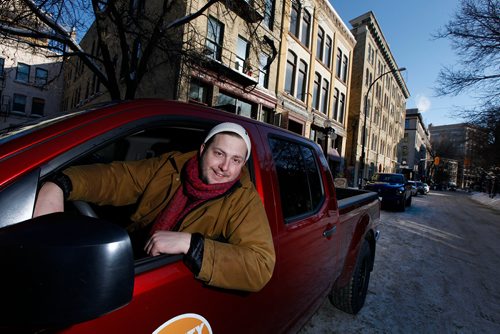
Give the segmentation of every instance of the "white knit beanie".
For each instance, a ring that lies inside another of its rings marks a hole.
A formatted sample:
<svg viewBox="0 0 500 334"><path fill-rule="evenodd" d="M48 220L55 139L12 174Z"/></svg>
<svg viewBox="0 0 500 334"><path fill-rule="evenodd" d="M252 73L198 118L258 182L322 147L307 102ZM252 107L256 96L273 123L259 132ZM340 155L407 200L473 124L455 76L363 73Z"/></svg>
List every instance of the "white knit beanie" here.
<svg viewBox="0 0 500 334"><path fill-rule="evenodd" d="M244 141L247 147L247 153L245 161L247 161L250 155L251 149L251 142L247 132L243 127L235 123L228 122L224 122L219 124L211 129L204 141L205 143L211 138L215 135L222 132L231 132L236 134L240 136Z"/></svg>

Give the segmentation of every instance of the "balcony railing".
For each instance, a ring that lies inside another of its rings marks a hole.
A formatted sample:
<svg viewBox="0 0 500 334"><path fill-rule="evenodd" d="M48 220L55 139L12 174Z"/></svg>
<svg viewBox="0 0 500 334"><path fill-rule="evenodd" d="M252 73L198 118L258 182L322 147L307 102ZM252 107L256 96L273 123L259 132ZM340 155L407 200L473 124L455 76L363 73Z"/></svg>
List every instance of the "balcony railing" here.
<svg viewBox="0 0 500 334"><path fill-rule="evenodd" d="M224 2L227 7L234 12L243 19L250 23L256 23L261 21L265 17L260 13L264 10L258 10L258 6L256 2L252 0L232 0Z"/></svg>
<svg viewBox="0 0 500 334"><path fill-rule="evenodd" d="M209 46L205 45L200 45L196 48L202 52L198 52L201 62L196 62L201 66L227 78L228 79L237 82L246 87L257 84L259 79L259 67L251 64L249 59L243 59L233 52L226 48L217 45L209 44Z"/></svg>

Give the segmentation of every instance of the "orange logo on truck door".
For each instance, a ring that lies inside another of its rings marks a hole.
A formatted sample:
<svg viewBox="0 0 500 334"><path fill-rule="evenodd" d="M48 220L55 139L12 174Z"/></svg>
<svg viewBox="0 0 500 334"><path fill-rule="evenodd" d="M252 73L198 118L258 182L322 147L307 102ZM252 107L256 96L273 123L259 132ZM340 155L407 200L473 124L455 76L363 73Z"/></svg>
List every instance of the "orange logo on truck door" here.
<svg viewBox="0 0 500 334"><path fill-rule="evenodd" d="M200 315L192 313L188 313L186 314L180 315L171 319L166 322L153 332L153 334L212 334L212 330L209 323L205 318Z"/></svg>

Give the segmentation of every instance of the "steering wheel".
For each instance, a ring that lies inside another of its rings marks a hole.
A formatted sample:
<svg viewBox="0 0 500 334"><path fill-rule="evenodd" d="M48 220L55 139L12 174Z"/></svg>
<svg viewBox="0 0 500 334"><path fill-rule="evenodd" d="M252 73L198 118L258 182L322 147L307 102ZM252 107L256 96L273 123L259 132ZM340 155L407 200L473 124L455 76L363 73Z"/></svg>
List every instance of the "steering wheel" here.
<svg viewBox="0 0 500 334"><path fill-rule="evenodd" d="M75 206L79 213L85 216L91 217L94 218L98 218L98 216L89 203L86 203L88 202L77 200L79 201L74 201L72 202L74 206Z"/></svg>

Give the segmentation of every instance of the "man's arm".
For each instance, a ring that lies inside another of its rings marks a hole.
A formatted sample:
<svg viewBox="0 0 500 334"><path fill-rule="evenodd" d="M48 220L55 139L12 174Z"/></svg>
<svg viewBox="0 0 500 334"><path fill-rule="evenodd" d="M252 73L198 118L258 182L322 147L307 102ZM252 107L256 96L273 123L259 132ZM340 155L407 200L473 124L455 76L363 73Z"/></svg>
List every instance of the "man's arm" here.
<svg viewBox="0 0 500 334"><path fill-rule="evenodd" d="M46 182L39 191L35 206L33 217L37 217L43 215L55 212L64 212L64 199L63 190L59 186L52 182Z"/></svg>
<svg viewBox="0 0 500 334"><path fill-rule="evenodd" d="M260 291L272 277L275 263L275 254L272 236L263 204L256 191L247 201L237 199L239 203L234 205L235 214L226 228L228 241L224 242L203 238L202 257L201 268L196 277L210 285L223 288L251 291ZM196 258L186 262L197 263Z"/></svg>

